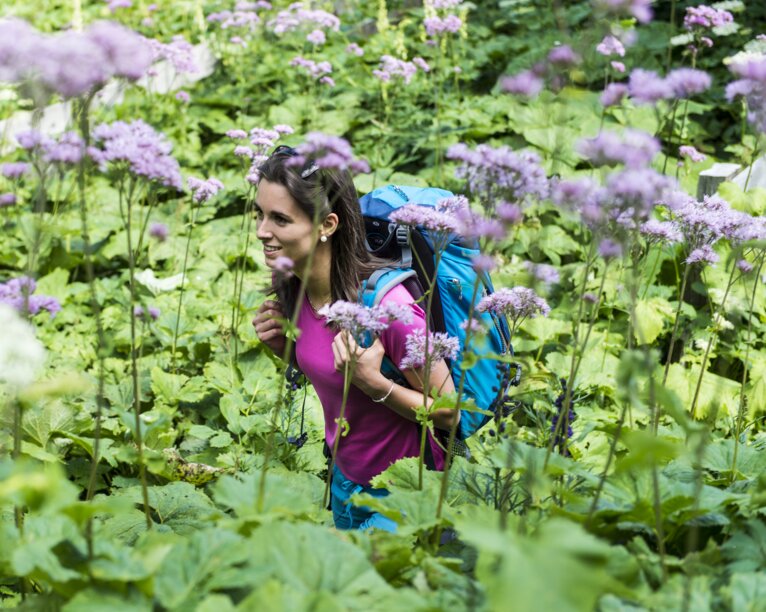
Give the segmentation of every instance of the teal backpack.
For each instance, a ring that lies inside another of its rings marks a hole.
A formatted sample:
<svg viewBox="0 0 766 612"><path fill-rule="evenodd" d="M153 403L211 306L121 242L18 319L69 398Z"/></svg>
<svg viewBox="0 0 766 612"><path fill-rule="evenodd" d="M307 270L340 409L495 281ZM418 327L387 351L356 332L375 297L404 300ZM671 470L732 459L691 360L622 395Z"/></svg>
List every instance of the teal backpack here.
<svg viewBox="0 0 766 612"><path fill-rule="evenodd" d="M436 271L434 248L426 230L419 227L414 229L391 222L389 218L392 212L410 203L434 208L439 200L454 196L451 192L440 189L389 185L375 190L360 199L360 206L365 219L368 251L377 256L395 261L395 266L378 269L361 287L361 299L365 306L377 306L388 291L401 283L417 299L421 298L435 275L436 281L429 330L436 332L444 332L460 340L461 353L449 365L456 389L462 374L461 366L466 333L461 327L473 310L473 318L481 320L489 331L473 366L465 371L463 396L472 398L478 407L496 415L508 405L508 387L519 384L521 373L520 365L496 357L512 355L509 326L506 318L476 311L475 307L482 298L494 291L489 274L477 274L472 265L472 257L479 254L478 245L466 243L458 236L454 237L443 252ZM465 440L494 417L465 409L461 414L457 440ZM381 371L393 380L406 383L396 364L386 357ZM471 300L478 275L480 284L472 307Z"/></svg>

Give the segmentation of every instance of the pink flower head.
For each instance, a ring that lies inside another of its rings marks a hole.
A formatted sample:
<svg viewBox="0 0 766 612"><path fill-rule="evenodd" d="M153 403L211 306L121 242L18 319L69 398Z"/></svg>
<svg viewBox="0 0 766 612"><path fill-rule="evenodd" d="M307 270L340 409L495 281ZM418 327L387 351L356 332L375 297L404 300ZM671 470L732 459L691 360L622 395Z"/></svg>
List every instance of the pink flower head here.
<svg viewBox="0 0 766 612"><path fill-rule="evenodd" d="M533 71L527 70L512 76L505 76L500 81L500 87L502 91L530 99L535 98L542 91L544 84L543 79Z"/></svg>
<svg viewBox="0 0 766 612"><path fill-rule="evenodd" d="M324 31L320 29L316 29L311 32L307 35L306 40L313 45L318 46L325 44L326 38Z"/></svg>
<svg viewBox="0 0 766 612"><path fill-rule="evenodd" d="M278 256L274 262L273 267L277 272L279 272L288 277L292 276L293 272L294 265L294 261L288 257L284 256Z"/></svg>
<svg viewBox="0 0 766 612"><path fill-rule="evenodd" d="M411 308L391 302L385 302L379 306L367 307L358 303L340 300L322 307L318 312L319 315L325 317L326 321L352 334L356 341L360 342L369 334L378 334L389 327L395 321L400 321L405 324L411 324L413 315Z"/></svg>
<svg viewBox="0 0 766 612"><path fill-rule="evenodd" d="M345 52L360 57L364 55L364 50L356 43L351 43L346 47Z"/></svg>
<svg viewBox="0 0 766 612"><path fill-rule="evenodd" d="M679 153L680 157L689 159L693 162L697 163L705 160L706 156L698 151L695 147L687 145L679 146Z"/></svg>
<svg viewBox="0 0 766 612"><path fill-rule="evenodd" d="M193 200L198 203L203 203L209 200L221 190L225 187L218 179L212 177L206 180L193 177L188 177L187 180L188 185L193 194Z"/></svg>
<svg viewBox="0 0 766 612"><path fill-rule="evenodd" d="M621 83L611 83L605 88L600 97L600 101L604 107L609 107L618 105L628 93L628 87Z"/></svg>
<svg viewBox="0 0 766 612"><path fill-rule="evenodd" d="M709 74L700 70L688 68L679 68L670 72L665 79L677 98L687 98L691 96L705 91L711 87L712 80Z"/></svg>
<svg viewBox="0 0 766 612"><path fill-rule="evenodd" d="M342 138L317 132L312 132L306 135L305 142L295 147L298 155L289 159L287 165L298 167L304 167L310 162L318 169L328 169L347 170L353 173L360 173L369 172L369 165L365 161L354 158L350 143Z"/></svg>
<svg viewBox="0 0 766 612"><path fill-rule="evenodd" d="M625 57L625 48L622 42L617 37L608 34L596 47L597 52L605 56L616 55L620 57Z"/></svg>
<svg viewBox="0 0 766 612"><path fill-rule="evenodd" d="M729 23L733 22L733 15L728 11L704 5L694 7L687 7L684 19L684 26L687 30L702 29L709 29L722 26Z"/></svg>
<svg viewBox="0 0 766 612"><path fill-rule="evenodd" d="M452 361L458 356L460 349L460 343L458 338L452 337L445 333L435 332L429 332L427 342L425 332L421 329L417 329L407 335L405 344L406 354L398 366L403 370L421 369L428 360L433 364L442 360Z"/></svg>
<svg viewBox="0 0 766 612"><path fill-rule="evenodd" d="M637 130L627 129L622 135L611 132L603 132L594 138L580 141L577 146L578 152L591 161L596 166L623 164L629 167L642 167L648 165L660 150L660 144L657 139L644 132Z"/></svg>
<svg viewBox="0 0 766 612"><path fill-rule="evenodd" d="M660 100L672 98L674 94L672 86L664 79L658 76L656 72L645 70L639 68L632 71L630 75L628 87L631 98L638 104L647 104L654 105Z"/></svg>
<svg viewBox="0 0 766 612"><path fill-rule="evenodd" d="M515 323L525 318L533 318L540 314L546 316L550 312L550 308L546 301L529 288L517 286L511 289L502 288L483 298L477 306L477 311L505 315Z"/></svg>
<svg viewBox="0 0 766 612"><path fill-rule="evenodd" d="M548 54L548 62L555 66L562 67L570 67L580 63L581 59L569 45L561 45L552 48Z"/></svg>
<svg viewBox="0 0 766 612"><path fill-rule="evenodd" d="M162 223L153 223L149 229L149 235L154 238L160 242L165 242L169 236L169 230L168 226Z"/></svg>
<svg viewBox="0 0 766 612"><path fill-rule="evenodd" d="M0 165L0 174L6 178L13 180L18 179L28 172L30 168L30 164L23 162L11 162Z"/></svg>

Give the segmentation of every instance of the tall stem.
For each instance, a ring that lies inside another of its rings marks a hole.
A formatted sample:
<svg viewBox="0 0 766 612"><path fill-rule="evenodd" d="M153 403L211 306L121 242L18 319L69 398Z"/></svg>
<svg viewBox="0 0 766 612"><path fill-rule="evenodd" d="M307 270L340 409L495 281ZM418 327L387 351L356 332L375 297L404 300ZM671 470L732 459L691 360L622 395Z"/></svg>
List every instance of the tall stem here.
<svg viewBox="0 0 766 612"><path fill-rule="evenodd" d="M131 346L131 374L133 389L135 424L135 437L138 453L139 474L147 529L151 529L152 525L149 509L148 489L143 450L143 437L141 429L140 408L141 403L137 353L136 324L134 313L136 302L135 275L135 254L133 250L131 233L132 203L135 181L131 179L127 200L127 207L126 222L129 270L130 308L129 306ZM121 185L120 191L121 199L123 190Z"/></svg>
<svg viewBox="0 0 766 612"><path fill-rule="evenodd" d="M673 329L671 335L669 347L667 355L663 377L663 385L666 383L668 375L678 330L681 311L689 275L691 264L687 264L685 267L680 290L677 309L676 310Z"/></svg>
<svg viewBox="0 0 766 612"><path fill-rule="evenodd" d="M176 352L182 306L185 289L185 282L192 235L195 224L198 207L195 207L193 198L192 196L190 216L190 223L186 242L182 272L182 276L179 291L179 297L174 328L171 352L171 364L172 372L175 374L177 370L176 363Z"/></svg>
<svg viewBox="0 0 766 612"><path fill-rule="evenodd" d="M330 498L330 490L333 470L335 466L339 444L345 422L345 412L347 404L348 395L351 383L351 374L356 364L351 362L355 359L346 360L344 367L344 383L342 401L337 424L336 433L330 460L323 499L323 508L327 506ZM347 352L351 354L347 346Z"/></svg>

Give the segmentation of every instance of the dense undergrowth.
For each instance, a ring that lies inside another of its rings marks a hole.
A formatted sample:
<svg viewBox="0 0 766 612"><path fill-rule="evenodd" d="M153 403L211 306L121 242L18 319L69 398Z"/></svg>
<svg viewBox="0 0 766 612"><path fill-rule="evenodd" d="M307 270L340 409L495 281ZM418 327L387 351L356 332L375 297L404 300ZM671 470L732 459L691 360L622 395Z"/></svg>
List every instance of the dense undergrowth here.
<svg viewBox="0 0 766 612"><path fill-rule="evenodd" d="M659 2L649 20L646 2L479 1L475 2L318 2L304 9L286 4L174 1L156 5L137 1L109 3L5 3L4 14L25 18L41 32L78 31L106 17L159 41L154 52L182 74L195 71L187 42L206 46L216 59L211 75L167 93L129 83L103 101L93 95L109 77L125 77L154 58L135 53L108 72L73 53L77 44L47 44L27 34L0 42L1 117L39 110L68 97L70 137L31 141L3 133L3 162L32 164L4 170L0 185L0 299L26 314L46 355L21 323L3 309L0 365L0 606L33 609L304 610L355 609L762 610L766 593L765 458L766 298L763 289L765 191L724 182L715 198L696 202L698 173L719 160L749 165L764 145L766 72L737 73L729 59L746 48L755 66L766 49L766 8L758 1L721 3L734 19L714 28L683 20L698 2ZM392 495L364 501L399 522L399 533L336 532L322 502L326 466L320 405L310 388L286 386L281 364L257 339L250 324L270 277L253 231L251 161L278 143L299 144L310 131L345 137L372 169L355 177L360 194L387 183L440 186L469 195L476 210L492 217L501 199L518 208L519 218L485 248L496 258L495 287L534 287L552 312L522 321L512 341L524 374L508 409L469 441L471 459L456 458L445 484L437 472L419 478L418 459L402 459L377 479ZM529 150L539 155L513 169L489 152L482 163L461 160L457 143ZM538 190L466 182L466 168L523 181L538 163L547 178ZM708 72L677 75L674 90L654 75L639 84L636 68L667 74L684 65ZM617 145L581 141L629 128L658 138L631 132ZM602 90L626 83L625 98L605 107ZM125 144L139 137L152 156L145 166ZM747 102L725 90L737 78L748 82ZM611 56L595 50L611 34ZM680 201L674 180L693 200ZM84 156L84 141L99 150Z"/></svg>

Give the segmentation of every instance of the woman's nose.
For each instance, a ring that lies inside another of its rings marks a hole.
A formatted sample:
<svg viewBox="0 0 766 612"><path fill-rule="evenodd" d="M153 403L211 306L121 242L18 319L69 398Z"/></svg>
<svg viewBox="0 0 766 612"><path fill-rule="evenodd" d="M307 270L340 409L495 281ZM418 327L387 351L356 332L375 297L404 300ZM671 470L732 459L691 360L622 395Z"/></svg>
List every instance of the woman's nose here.
<svg viewBox="0 0 766 612"><path fill-rule="evenodd" d="M266 221L262 219L256 221L256 237L260 240L266 240L271 237L271 233L268 229Z"/></svg>

